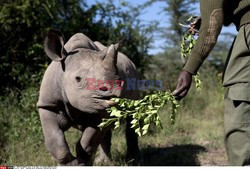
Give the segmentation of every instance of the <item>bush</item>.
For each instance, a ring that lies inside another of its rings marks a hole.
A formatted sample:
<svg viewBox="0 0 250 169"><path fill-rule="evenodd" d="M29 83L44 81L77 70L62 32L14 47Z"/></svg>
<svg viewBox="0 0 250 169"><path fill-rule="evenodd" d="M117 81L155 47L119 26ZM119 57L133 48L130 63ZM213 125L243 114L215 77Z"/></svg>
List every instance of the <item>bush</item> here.
<svg viewBox="0 0 250 169"><path fill-rule="evenodd" d="M1 102L0 105L0 123L1 131L1 135L0 139L1 141L0 158L3 162L8 161L13 161L13 156L18 156L22 153L26 152L28 150L32 149L34 154L43 144L43 138L41 126L38 113L36 106L36 103L38 99L38 87L30 87L25 90L21 91L17 90L13 90L13 89L6 91L6 95L0 97Z"/></svg>

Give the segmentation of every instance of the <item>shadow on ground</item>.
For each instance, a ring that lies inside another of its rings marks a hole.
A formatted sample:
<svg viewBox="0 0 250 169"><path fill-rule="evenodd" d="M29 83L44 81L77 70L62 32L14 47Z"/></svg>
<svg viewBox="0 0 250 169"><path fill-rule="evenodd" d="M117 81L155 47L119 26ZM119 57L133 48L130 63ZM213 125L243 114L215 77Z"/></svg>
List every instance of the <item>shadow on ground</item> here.
<svg viewBox="0 0 250 169"><path fill-rule="evenodd" d="M143 155L143 162L142 166L200 166L200 162L198 160L198 154L204 152L206 152L206 148L202 146L198 145L189 144L187 145L174 145L170 147L162 148L155 148L150 146L146 148L141 150Z"/></svg>

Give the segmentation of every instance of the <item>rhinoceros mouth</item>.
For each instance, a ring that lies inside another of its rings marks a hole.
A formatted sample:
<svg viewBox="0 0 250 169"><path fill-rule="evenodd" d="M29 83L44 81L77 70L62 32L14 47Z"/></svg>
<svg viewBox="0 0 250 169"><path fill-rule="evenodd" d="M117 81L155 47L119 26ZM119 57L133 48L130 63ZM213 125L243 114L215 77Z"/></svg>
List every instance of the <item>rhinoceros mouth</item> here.
<svg viewBox="0 0 250 169"><path fill-rule="evenodd" d="M93 96L95 97L91 97L95 99L106 100L110 100L115 97L107 96Z"/></svg>
<svg viewBox="0 0 250 169"><path fill-rule="evenodd" d="M111 100L113 98L111 97L103 97L100 99L107 100Z"/></svg>

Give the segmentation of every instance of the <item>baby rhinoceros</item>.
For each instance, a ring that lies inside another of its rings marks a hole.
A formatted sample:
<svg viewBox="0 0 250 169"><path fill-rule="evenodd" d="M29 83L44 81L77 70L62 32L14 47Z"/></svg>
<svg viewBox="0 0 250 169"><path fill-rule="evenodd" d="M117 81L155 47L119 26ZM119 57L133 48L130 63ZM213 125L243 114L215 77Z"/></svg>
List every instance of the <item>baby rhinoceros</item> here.
<svg viewBox="0 0 250 169"><path fill-rule="evenodd" d="M99 162L106 162L110 160L111 134L111 129L100 130L98 126L101 122L103 118L108 118L108 113L104 110L115 103L109 99L115 97L123 97L133 99L138 99L139 95L138 91L125 90L126 82L126 78L134 78L138 79L138 74L134 65L124 54L118 52L115 44L107 48L98 42L93 42L83 34L78 33L71 37L68 42L64 45L64 38L62 33L57 30L50 30L45 39L45 51L47 55L52 61L45 72L40 89L39 100L37 104L45 140L45 144L48 150L56 161L61 165L93 165L93 157L99 145L99 156L95 159ZM140 158L138 144L138 139L136 134L130 127L130 119L127 119L126 128L127 156L128 160ZM63 133L71 127L74 127L83 133L76 145L76 158L72 155ZM115 82L123 79L124 83L104 83L107 82ZM95 85L102 81L101 85ZM121 90L122 84L124 89Z"/></svg>

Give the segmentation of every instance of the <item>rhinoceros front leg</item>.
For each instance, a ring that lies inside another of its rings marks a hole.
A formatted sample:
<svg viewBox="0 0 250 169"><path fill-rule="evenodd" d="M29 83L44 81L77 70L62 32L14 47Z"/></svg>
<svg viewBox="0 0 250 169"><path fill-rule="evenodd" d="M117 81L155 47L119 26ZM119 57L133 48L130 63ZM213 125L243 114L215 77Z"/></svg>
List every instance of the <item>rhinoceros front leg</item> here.
<svg viewBox="0 0 250 169"><path fill-rule="evenodd" d="M58 122L56 113L45 109L40 108L39 111L42 127L45 139L45 144L48 150L56 161L61 165L78 165L78 162L76 158L72 155L70 151L63 132L60 128Z"/></svg>
<svg viewBox="0 0 250 169"><path fill-rule="evenodd" d="M97 164L102 163L107 163L111 162L111 155L110 151L111 147L111 138L112 134L111 130L108 130L105 135L100 145L99 146L98 151L99 149L99 153L94 162Z"/></svg>
<svg viewBox="0 0 250 169"><path fill-rule="evenodd" d="M97 148L101 141L102 141L105 134L106 133L102 131L102 133L98 128L92 127L87 127L84 131L81 138L77 144L76 147L77 158L79 162L84 163L88 165L92 165L93 163L92 157L94 156Z"/></svg>

